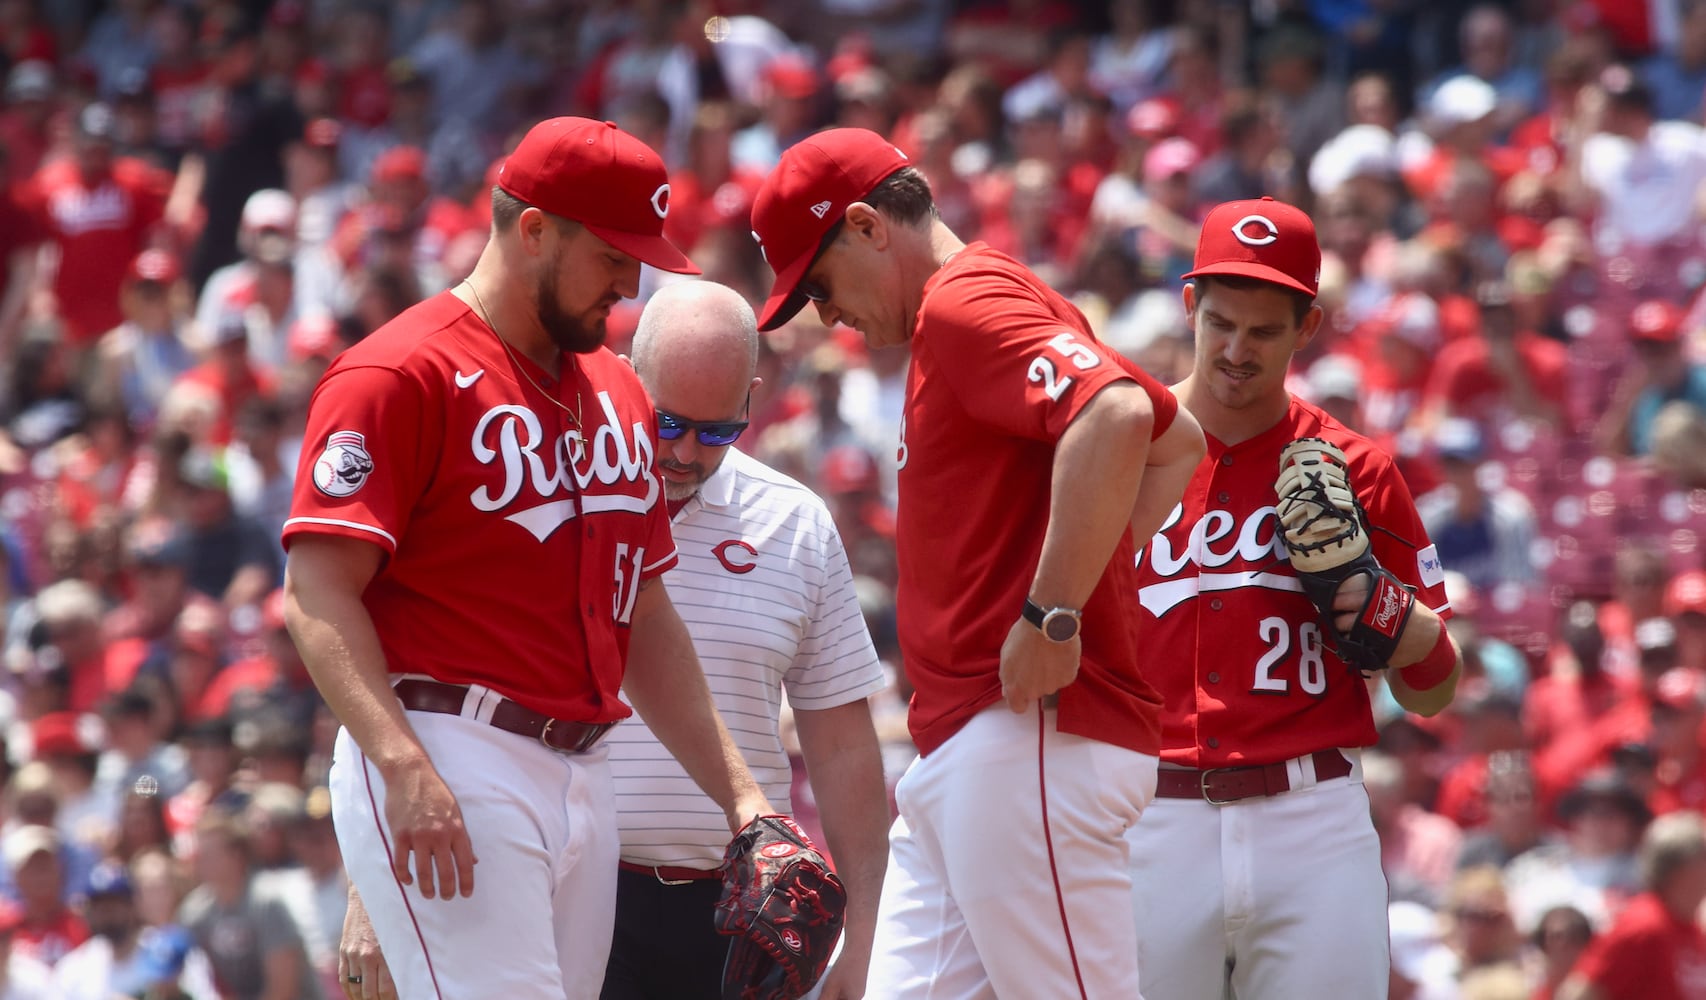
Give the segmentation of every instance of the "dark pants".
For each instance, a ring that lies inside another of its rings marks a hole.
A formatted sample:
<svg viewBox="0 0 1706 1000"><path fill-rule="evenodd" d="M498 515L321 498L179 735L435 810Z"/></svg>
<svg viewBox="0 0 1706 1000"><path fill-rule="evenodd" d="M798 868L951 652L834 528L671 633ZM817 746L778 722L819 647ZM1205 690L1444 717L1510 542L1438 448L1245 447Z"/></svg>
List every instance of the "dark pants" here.
<svg viewBox="0 0 1706 1000"><path fill-rule="evenodd" d="M722 973L730 939L716 932L713 922L714 909L723 885L719 879L698 880L678 885L663 885L655 876L619 870L613 942L600 1000L721 1000Z"/></svg>

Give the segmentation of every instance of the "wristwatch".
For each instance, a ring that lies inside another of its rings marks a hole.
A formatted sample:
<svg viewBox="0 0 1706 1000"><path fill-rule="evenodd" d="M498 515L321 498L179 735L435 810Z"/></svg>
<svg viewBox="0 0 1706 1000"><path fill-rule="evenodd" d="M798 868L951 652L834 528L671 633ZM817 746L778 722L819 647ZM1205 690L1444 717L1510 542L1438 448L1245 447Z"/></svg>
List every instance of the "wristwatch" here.
<svg viewBox="0 0 1706 1000"><path fill-rule="evenodd" d="M1081 625L1081 611L1074 609L1058 607L1046 610L1027 598L1024 604L1022 615L1025 620L1042 632L1045 637L1054 642L1061 643L1069 641L1078 635Z"/></svg>

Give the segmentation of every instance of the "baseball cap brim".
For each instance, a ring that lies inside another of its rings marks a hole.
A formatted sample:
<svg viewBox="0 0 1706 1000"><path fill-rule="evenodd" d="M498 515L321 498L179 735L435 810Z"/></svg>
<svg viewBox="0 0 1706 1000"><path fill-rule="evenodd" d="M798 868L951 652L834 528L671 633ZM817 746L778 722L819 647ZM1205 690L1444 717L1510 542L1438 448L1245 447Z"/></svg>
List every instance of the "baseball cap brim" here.
<svg viewBox="0 0 1706 1000"><path fill-rule="evenodd" d="M762 332L771 331L787 323L804 308L808 301L805 295L798 291L798 286L817 255L815 250L801 255L778 272L771 291L760 314L758 328Z"/></svg>
<svg viewBox="0 0 1706 1000"><path fill-rule="evenodd" d="M585 225L588 230L614 248L656 268L678 274L697 275L703 273L685 254L661 235L639 234L590 225Z"/></svg>
<svg viewBox="0 0 1706 1000"><path fill-rule="evenodd" d="M1280 285L1290 290L1294 290L1314 298L1317 292L1278 269L1261 263L1245 261L1225 261L1191 271L1181 276L1182 281L1202 276L1226 275L1256 279Z"/></svg>

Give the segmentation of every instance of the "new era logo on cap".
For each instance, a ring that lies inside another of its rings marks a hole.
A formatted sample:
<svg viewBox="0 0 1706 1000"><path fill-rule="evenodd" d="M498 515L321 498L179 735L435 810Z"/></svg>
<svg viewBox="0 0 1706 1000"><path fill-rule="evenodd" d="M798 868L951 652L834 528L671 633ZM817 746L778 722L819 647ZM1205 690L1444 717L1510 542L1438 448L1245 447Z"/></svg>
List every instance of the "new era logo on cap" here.
<svg viewBox="0 0 1706 1000"><path fill-rule="evenodd" d="M885 178L910 164L906 155L877 133L855 127L822 131L789 148L758 191L752 211L752 233L777 277L759 318L759 329L772 330L786 322L804 306L806 300L796 288L811 266L820 244L835 224L844 218L847 207L865 197Z"/></svg>
<svg viewBox="0 0 1706 1000"><path fill-rule="evenodd" d="M1261 199L1223 203L1211 210L1203 224L1192 270L1181 277L1189 279L1201 276L1223 275L1246 277L1270 282L1314 296L1318 293L1321 253L1314 226L1307 214L1293 206L1266 197Z"/></svg>

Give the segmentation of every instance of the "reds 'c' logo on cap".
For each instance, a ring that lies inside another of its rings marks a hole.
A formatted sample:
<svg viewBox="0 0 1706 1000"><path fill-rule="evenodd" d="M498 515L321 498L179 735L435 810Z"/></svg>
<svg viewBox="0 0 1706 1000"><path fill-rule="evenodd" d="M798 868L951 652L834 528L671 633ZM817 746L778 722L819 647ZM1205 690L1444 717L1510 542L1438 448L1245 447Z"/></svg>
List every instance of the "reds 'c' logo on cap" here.
<svg viewBox="0 0 1706 1000"><path fill-rule="evenodd" d="M1243 217L1233 225L1232 232L1236 239L1248 246L1256 247L1268 245L1276 241L1279 235L1279 228L1272 220L1261 214L1252 214Z"/></svg>
<svg viewBox="0 0 1706 1000"><path fill-rule="evenodd" d="M650 202L654 211L660 219L666 219L669 210L670 186L667 182L657 188L650 198Z"/></svg>

